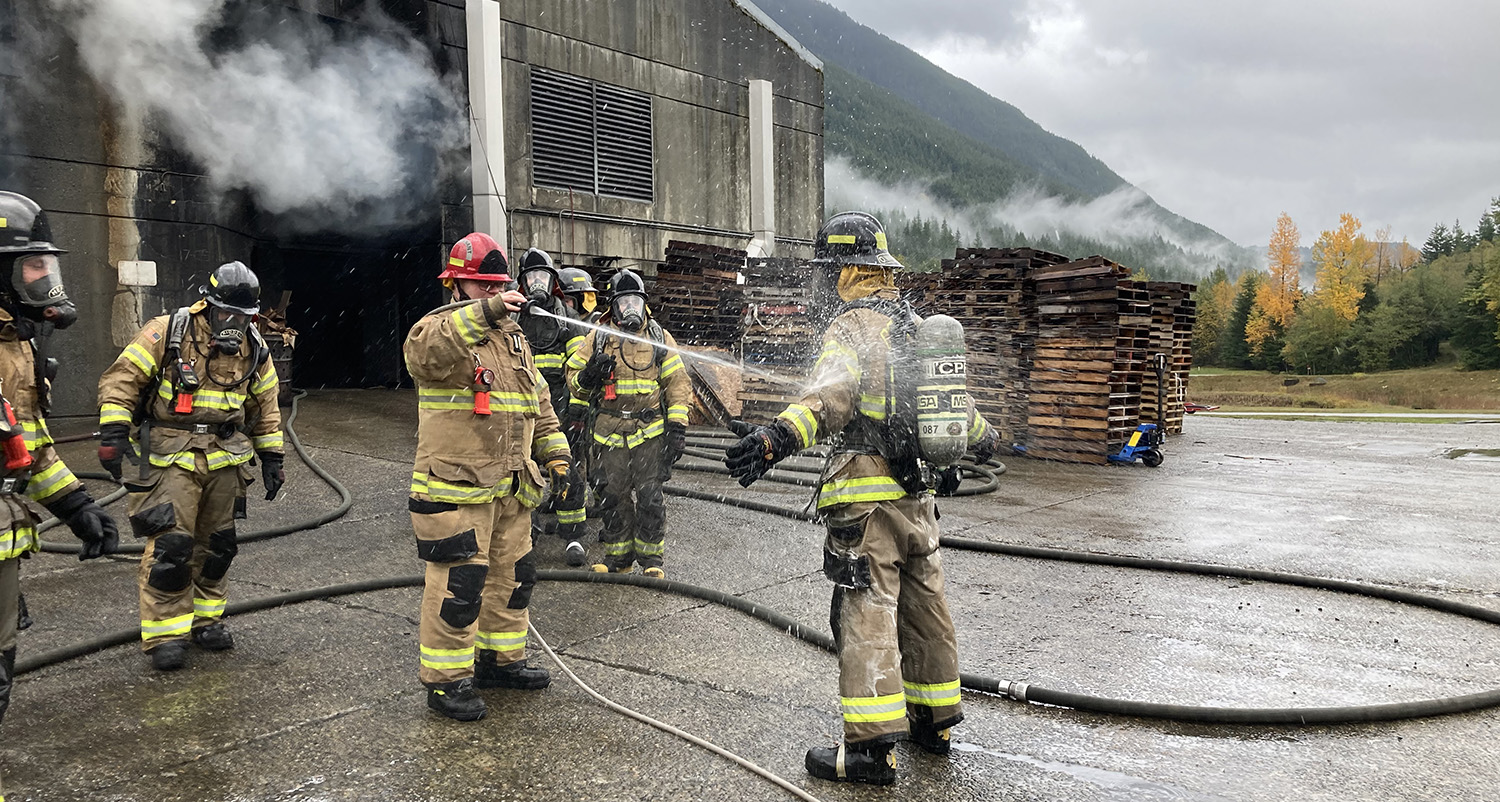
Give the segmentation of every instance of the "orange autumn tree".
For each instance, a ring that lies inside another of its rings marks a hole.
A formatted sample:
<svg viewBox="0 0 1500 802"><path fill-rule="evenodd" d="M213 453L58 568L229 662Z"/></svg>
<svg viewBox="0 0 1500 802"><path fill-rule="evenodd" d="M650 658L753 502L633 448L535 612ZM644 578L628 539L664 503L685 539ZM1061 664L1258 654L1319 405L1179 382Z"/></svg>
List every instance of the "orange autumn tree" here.
<svg viewBox="0 0 1500 802"><path fill-rule="evenodd" d="M1358 313L1374 248L1361 232L1362 223L1353 214L1340 214L1340 225L1336 230L1322 232L1313 249L1313 261L1317 267L1316 288L1312 296L1314 301L1330 309L1338 318L1346 323L1352 322Z"/></svg>
<svg viewBox="0 0 1500 802"><path fill-rule="evenodd" d="M1286 331L1295 313L1296 305L1301 298L1300 283L1301 256L1300 251L1300 233L1288 214L1284 212L1279 216L1269 243L1268 252L1269 278L1258 286L1251 312L1246 325L1246 339L1258 357L1276 357L1266 353L1267 348Z"/></svg>

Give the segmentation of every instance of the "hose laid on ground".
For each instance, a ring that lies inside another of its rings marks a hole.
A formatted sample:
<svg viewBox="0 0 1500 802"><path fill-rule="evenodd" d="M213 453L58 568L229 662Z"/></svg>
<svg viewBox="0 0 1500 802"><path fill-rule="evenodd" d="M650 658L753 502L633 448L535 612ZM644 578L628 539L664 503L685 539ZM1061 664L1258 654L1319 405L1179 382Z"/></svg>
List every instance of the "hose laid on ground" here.
<svg viewBox="0 0 1500 802"><path fill-rule="evenodd" d="M298 456L309 469L340 496L340 504L334 509L310 519L280 526L238 534L237 542L242 544L268 539L315 528L342 517L352 508L353 497L346 487L313 460L309 455L293 427L298 412L299 400L307 395L306 390L297 390L293 396L288 415L283 422L283 432ZM81 549L81 544L41 541L39 550L50 553L77 554ZM144 551L141 543L122 543L112 554L138 554ZM102 506L126 495L126 489L121 487L97 501ZM99 479L114 481L108 474L88 472L74 474L82 478ZM41 522L36 529L39 533L58 525L59 521L54 517Z"/></svg>
<svg viewBox="0 0 1500 802"><path fill-rule="evenodd" d="M1465 712L1500 706L1500 689L1459 696L1398 703L1310 708L1235 708L1148 703L1053 690L1026 683L961 673L961 685L967 689L1027 701L1100 713L1203 723L1250 725L1313 725L1389 721ZM1415 605L1500 625L1500 611L1408 591L1347 581L1261 570L1010 545L953 536L940 537L943 547L1030 558L1059 560L1098 565L1250 579L1368 596ZM778 612L735 595L682 582L635 575L539 569L538 580L636 586L695 598L733 608L825 650L837 651L833 639ZM280 594L228 604L226 615L236 615L302 602L390 588L420 586L425 582L421 575L370 580ZM136 640L140 632L133 627L17 661L17 676L54 664ZM671 495L705 500L804 521L813 519L803 511L750 500L682 488L663 487ZM288 429L299 455L348 500L347 491L308 459L295 435Z"/></svg>

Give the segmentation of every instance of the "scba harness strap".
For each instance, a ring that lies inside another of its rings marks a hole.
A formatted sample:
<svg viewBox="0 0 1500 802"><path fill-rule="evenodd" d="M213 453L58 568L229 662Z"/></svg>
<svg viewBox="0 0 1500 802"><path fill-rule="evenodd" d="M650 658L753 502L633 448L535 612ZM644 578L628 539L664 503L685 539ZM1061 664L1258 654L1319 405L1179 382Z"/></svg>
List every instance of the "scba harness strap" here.
<svg viewBox="0 0 1500 802"><path fill-rule="evenodd" d="M886 419L881 423L861 414L857 415L845 429L843 450L864 453L873 450L887 462L897 483L909 493L916 494L929 489L921 469L915 401L919 367L915 352L917 318L910 304L902 299L863 298L846 303L840 313L861 309L867 309L889 319L891 351L887 361Z"/></svg>

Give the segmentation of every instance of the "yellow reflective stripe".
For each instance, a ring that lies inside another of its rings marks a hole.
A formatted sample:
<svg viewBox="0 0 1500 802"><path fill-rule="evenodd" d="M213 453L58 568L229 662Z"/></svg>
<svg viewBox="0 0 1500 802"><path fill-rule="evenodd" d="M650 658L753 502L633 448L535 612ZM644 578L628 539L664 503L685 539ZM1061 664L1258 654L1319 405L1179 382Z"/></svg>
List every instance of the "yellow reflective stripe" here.
<svg viewBox="0 0 1500 802"><path fill-rule="evenodd" d="M983 415L976 412L974 418L974 422L969 431L967 442L970 447L976 445L983 439L989 428L989 425Z"/></svg>
<svg viewBox="0 0 1500 802"><path fill-rule="evenodd" d="M255 436L251 438L252 447L258 451L265 450L271 448L282 448L284 445L284 439L283 435L279 430L268 434Z"/></svg>
<svg viewBox="0 0 1500 802"><path fill-rule="evenodd" d="M474 391L469 389L419 388L419 409L473 411ZM503 391L489 391L491 411L539 413L540 408L536 396L531 393L526 393Z"/></svg>
<svg viewBox="0 0 1500 802"><path fill-rule="evenodd" d="M1128 447L1136 447L1141 439L1141 432L1139 431L1134 432L1128 442Z"/></svg>
<svg viewBox="0 0 1500 802"><path fill-rule="evenodd" d="M585 337L580 335L576 335L568 340L565 347L565 353L569 362L585 342Z"/></svg>
<svg viewBox="0 0 1500 802"><path fill-rule="evenodd" d="M573 351L570 355L566 362L566 367L576 370L580 369L586 365L588 360L586 359L581 351Z"/></svg>
<svg viewBox="0 0 1500 802"><path fill-rule="evenodd" d="M433 649L421 644L420 649L420 661L422 666L438 670L467 668L474 664L474 650L473 646L457 649Z"/></svg>
<svg viewBox="0 0 1500 802"><path fill-rule="evenodd" d="M157 360L148 350L136 343L131 343L124 350L122 354L126 359L139 368L143 375L152 376L156 373Z"/></svg>
<svg viewBox="0 0 1500 802"><path fill-rule="evenodd" d="M208 470L213 471L227 467L240 465L249 462L255 455L251 452L236 454L222 450L205 451L205 458Z"/></svg>
<svg viewBox="0 0 1500 802"><path fill-rule="evenodd" d="M643 395L659 391L659 384L656 380L644 379L627 379L615 381L617 395Z"/></svg>
<svg viewBox="0 0 1500 802"><path fill-rule="evenodd" d="M634 550L636 554L643 556L662 556L664 553L664 542L651 543L638 539L634 539Z"/></svg>
<svg viewBox="0 0 1500 802"><path fill-rule="evenodd" d="M547 457L567 451L568 447L566 435L561 432L556 432L545 436L536 442L534 449L541 457Z"/></svg>
<svg viewBox="0 0 1500 802"><path fill-rule="evenodd" d="M53 443L53 439L50 434L44 420L23 420L18 422L22 429L24 441L28 451L34 451L39 448Z"/></svg>
<svg viewBox="0 0 1500 802"><path fill-rule="evenodd" d="M563 354L559 353L534 353L534 364L539 369L561 369L564 367L565 359Z"/></svg>
<svg viewBox="0 0 1500 802"><path fill-rule="evenodd" d="M908 494L892 477L876 476L831 481L822 485L817 506L821 508L838 504L891 500L903 498Z"/></svg>
<svg viewBox="0 0 1500 802"><path fill-rule="evenodd" d="M814 366L815 372L823 368L825 362L833 361L838 363L837 367L843 368L857 381L861 378L862 374L857 354L837 341L828 341L824 346Z"/></svg>
<svg viewBox="0 0 1500 802"><path fill-rule="evenodd" d="M884 420L886 416L886 400L885 396L862 394L859 401L858 407L860 413L875 420Z"/></svg>
<svg viewBox="0 0 1500 802"><path fill-rule="evenodd" d="M496 651L510 651L524 648L527 641L527 631L501 632L494 632L476 631L475 636L475 643L478 648Z"/></svg>
<svg viewBox="0 0 1500 802"><path fill-rule="evenodd" d="M582 523L586 522L586 511L583 507L575 510L568 510L560 509L556 510L557 521L561 524L567 524Z"/></svg>
<svg viewBox="0 0 1500 802"><path fill-rule="evenodd" d="M101 407L99 422L101 426L116 423L123 423L130 424L132 417L132 412L121 405L110 403L103 403Z"/></svg>
<svg viewBox="0 0 1500 802"><path fill-rule="evenodd" d="M515 495L520 503L527 508L533 508L540 504L542 497L542 490L528 482L523 481L516 485Z"/></svg>
<svg viewBox="0 0 1500 802"><path fill-rule="evenodd" d="M595 441L607 447L618 448L635 448L643 444L648 440L653 439L664 433L665 425L663 420L659 419L638 430L627 435L617 433L606 436L595 432Z"/></svg>
<svg viewBox="0 0 1500 802"><path fill-rule="evenodd" d="M906 701L911 704L939 707L960 704L960 680L955 680L950 682L930 684L903 682Z"/></svg>
<svg viewBox="0 0 1500 802"><path fill-rule="evenodd" d="M801 404L791 404L776 417L791 423L798 434L802 448L808 448L815 444L818 429L817 420L810 408Z"/></svg>
<svg viewBox="0 0 1500 802"><path fill-rule="evenodd" d="M460 267L464 266L465 260L461 258L455 257L450 257L448 261L448 265L454 267Z"/></svg>
<svg viewBox="0 0 1500 802"><path fill-rule="evenodd" d="M666 378L683 369L683 362L679 355L673 353L663 361L659 375L659 378Z"/></svg>
<svg viewBox="0 0 1500 802"><path fill-rule="evenodd" d="M225 610L227 603L227 599L205 599L194 597L194 615L199 618L214 618L221 617Z"/></svg>
<svg viewBox="0 0 1500 802"><path fill-rule="evenodd" d="M206 408L233 412L241 409L247 397L245 393L231 392L227 393L200 388L192 394L194 409ZM175 392L168 382L163 381L159 386L157 396L171 402L175 397Z"/></svg>
<svg viewBox="0 0 1500 802"><path fill-rule="evenodd" d="M480 303L471 303L454 311L450 315L450 319L465 345L474 345L486 338L486 327Z"/></svg>
<svg viewBox="0 0 1500 802"><path fill-rule="evenodd" d="M447 503L468 504L486 503L492 501L498 496L510 495L513 478L507 478L494 487L486 487L454 484L431 478L425 473L414 472L412 476L411 492L426 494L434 501Z"/></svg>
<svg viewBox="0 0 1500 802"><path fill-rule="evenodd" d="M689 408L685 405L675 404L669 406L667 412L667 421L687 425L689 418Z"/></svg>
<svg viewBox="0 0 1500 802"><path fill-rule="evenodd" d="M607 556L622 556L632 553L633 549L633 545L632 541L622 541L620 542L614 542L604 543Z"/></svg>
<svg viewBox="0 0 1500 802"><path fill-rule="evenodd" d="M0 535L0 560L16 558L26 553L38 550L39 544L35 529L29 525L8 530Z"/></svg>
<svg viewBox="0 0 1500 802"><path fill-rule="evenodd" d="M42 502L54 495L69 484L76 481L76 477L60 459L44 470L33 475L26 489L26 495L35 501Z"/></svg>
<svg viewBox="0 0 1500 802"><path fill-rule="evenodd" d="M141 631L143 640L175 635L187 635L190 631L194 617L193 613L189 613L167 619L157 620L141 620Z"/></svg>
<svg viewBox="0 0 1500 802"><path fill-rule="evenodd" d="M626 444L624 436L618 433L604 435L595 430L594 437L596 443L612 448L625 448Z"/></svg>
<svg viewBox="0 0 1500 802"><path fill-rule="evenodd" d="M264 374L258 377L251 385L250 392L255 395L261 395L275 388L279 381L278 377L273 367Z"/></svg>
<svg viewBox="0 0 1500 802"><path fill-rule="evenodd" d="M871 697L840 697L845 722L878 722L895 720L905 717L905 695L899 693L890 695Z"/></svg>
<svg viewBox="0 0 1500 802"><path fill-rule="evenodd" d="M856 235L850 235L828 234L826 240L827 244L856 244Z"/></svg>

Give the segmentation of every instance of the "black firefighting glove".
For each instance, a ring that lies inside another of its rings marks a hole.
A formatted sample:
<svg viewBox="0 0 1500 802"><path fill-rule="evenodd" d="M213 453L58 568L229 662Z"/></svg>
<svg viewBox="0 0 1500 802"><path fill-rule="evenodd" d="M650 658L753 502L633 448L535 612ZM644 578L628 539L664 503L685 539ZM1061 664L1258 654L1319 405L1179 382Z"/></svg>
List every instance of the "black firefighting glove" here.
<svg viewBox="0 0 1500 802"><path fill-rule="evenodd" d="M596 352L578 374L577 382L582 389L592 392L601 389L615 369L616 361L613 355L600 352Z"/></svg>
<svg viewBox="0 0 1500 802"><path fill-rule="evenodd" d="M588 407L582 404L570 402L567 406L560 423L571 448L575 453L579 453L581 437L586 428L588 412Z"/></svg>
<svg viewBox="0 0 1500 802"><path fill-rule="evenodd" d="M675 465L683 455L687 446L686 437L686 425L678 422L667 422L665 436L665 459L669 465Z"/></svg>
<svg viewBox="0 0 1500 802"><path fill-rule="evenodd" d="M98 456L101 464L116 482L120 481L122 476L122 461L130 449L129 438L129 427L122 423L112 423L100 427L100 444L98 448Z"/></svg>
<svg viewBox="0 0 1500 802"><path fill-rule="evenodd" d="M284 455L276 452L259 452L258 455L261 463L263 484L266 492L265 499L269 501L274 500L285 481L284 464Z"/></svg>
<svg viewBox="0 0 1500 802"><path fill-rule="evenodd" d="M92 559L114 552L117 548L119 539L118 529L113 518L93 500L86 490L79 488L45 505L51 513L66 524L83 543L79 556L80 561Z"/></svg>
<svg viewBox="0 0 1500 802"><path fill-rule="evenodd" d="M937 477L936 494L941 497L955 496L961 482L962 474L959 466L955 465L939 472Z"/></svg>
<svg viewBox="0 0 1500 802"><path fill-rule="evenodd" d="M788 424L779 420L768 426L757 426L733 419L728 424L729 430L742 438L726 450L725 465L729 468L731 476L737 478L742 487L748 487L779 461L801 449L799 437Z"/></svg>

